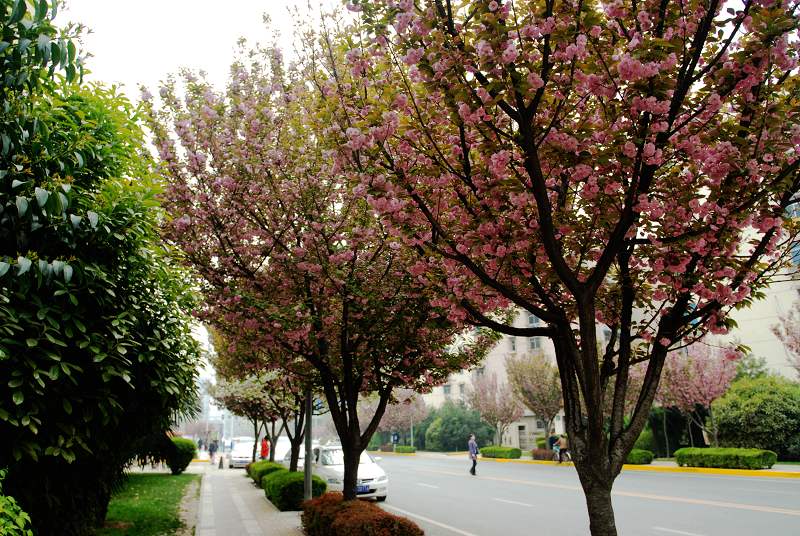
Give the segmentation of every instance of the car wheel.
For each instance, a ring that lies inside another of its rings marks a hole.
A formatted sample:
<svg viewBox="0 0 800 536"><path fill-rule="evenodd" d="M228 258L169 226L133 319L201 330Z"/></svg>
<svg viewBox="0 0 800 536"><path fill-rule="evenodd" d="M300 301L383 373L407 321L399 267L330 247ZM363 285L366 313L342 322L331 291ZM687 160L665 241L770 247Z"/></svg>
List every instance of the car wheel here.
<svg viewBox="0 0 800 536"><path fill-rule="evenodd" d="M377 502L385 502L387 498L387 496L383 495L385 496L377 496L376 499Z"/></svg>

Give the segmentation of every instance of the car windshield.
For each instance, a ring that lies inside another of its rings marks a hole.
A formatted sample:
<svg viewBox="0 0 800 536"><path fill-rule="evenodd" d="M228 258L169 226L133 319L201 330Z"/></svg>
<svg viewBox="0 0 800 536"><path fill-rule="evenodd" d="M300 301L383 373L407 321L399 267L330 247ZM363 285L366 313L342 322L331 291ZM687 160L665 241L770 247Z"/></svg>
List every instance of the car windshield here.
<svg viewBox="0 0 800 536"><path fill-rule="evenodd" d="M343 454L343 450L339 449L327 449L322 451L321 456L321 465L344 465ZM370 464L374 462L366 452L362 452L359 464Z"/></svg>
<svg viewBox="0 0 800 536"><path fill-rule="evenodd" d="M250 443L244 442L239 443L235 444L232 452L235 454L251 454L254 445L251 441Z"/></svg>

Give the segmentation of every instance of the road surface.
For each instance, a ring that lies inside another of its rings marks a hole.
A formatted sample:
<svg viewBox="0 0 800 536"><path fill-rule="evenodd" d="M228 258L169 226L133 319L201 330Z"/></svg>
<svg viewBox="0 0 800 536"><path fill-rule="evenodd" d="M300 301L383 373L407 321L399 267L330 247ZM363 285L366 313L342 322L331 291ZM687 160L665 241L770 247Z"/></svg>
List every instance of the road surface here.
<svg viewBox="0 0 800 536"><path fill-rule="evenodd" d="M388 500L383 504L388 511L411 518L419 524L429 536L585 536L589 534L585 502L574 468L565 466L536 465L479 461L477 477L468 474L468 459L459 457L386 456L380 463L389 474L390 484ZM613 499L619 534L624 536L800 536L800 479L719 476L631 471L620 475L614 486Z"/></svg>

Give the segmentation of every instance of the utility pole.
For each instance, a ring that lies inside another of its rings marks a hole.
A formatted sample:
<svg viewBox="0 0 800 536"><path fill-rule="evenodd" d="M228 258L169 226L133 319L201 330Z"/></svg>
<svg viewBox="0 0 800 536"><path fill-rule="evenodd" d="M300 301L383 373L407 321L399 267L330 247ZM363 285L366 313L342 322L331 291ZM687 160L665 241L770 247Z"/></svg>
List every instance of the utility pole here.
<svg viewBox="0 0 800 536"><path fill-rule="evenodd" d="M306 404L305 417L306 421L305 426L305 451L304 474L304 498L307 500L312 499L312 420L313 414L312 393L310 389L306 392L305 406Z"/></svg>
<svg viewBox="0 0 800 536"><path fill-rule="evenodd" d="M413 412L412 412L410 417L411 421L411 426L410 430L411 438L411 447L415 446L414 439L414 419Z"/></svg>

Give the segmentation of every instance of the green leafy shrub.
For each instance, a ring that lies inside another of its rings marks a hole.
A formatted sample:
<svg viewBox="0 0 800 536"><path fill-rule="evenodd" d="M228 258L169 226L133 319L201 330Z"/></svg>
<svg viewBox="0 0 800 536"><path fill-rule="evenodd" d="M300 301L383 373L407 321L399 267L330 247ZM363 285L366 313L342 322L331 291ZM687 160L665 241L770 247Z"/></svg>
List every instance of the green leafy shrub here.
<svg viewBox="0 0 800 536"><path fill-rule="evenodd" d="M300 472L292 472L285 470L279 470L268 474L261 480L267 497L280 511L296 510L300 510L304 497L304 474ZM318 497L325 493L328 485L319 477L313 474L312 479L312 497Z"/></svg>
<svg viewBox="0 0 800 536"><path fill-rule="evenodd" d="M640 465L649 464L653 461L654 457L653 452L649 450L643 449L633 448L629 453L626 459L626 464L631 464Z"/></svg>
<svg viewBox="0 0 800 536"><path fill-rule="evenodd" d="M404 453L402 454L415 453L416 451L416 447L412 446L397 445L395 449L396 454L397 453Z"/></svg>
<svg viewBox="0 0 800 536"><path fill-rule="evenodd" d="M547 446L548 440L547 442L547 437L541 436L540 436L536 438L536 444L538 449L547 449L548 444Z"/></svg>
<svg viewBox="0 0 800 536"><path fill-rule="evenodd" d="M341 493L328 493L317 498L303 503L302 526L308 536L421 536L423 532L417 525L408 519L393 515L386 512L372 503L361 501L354 501L344 502Z"/></svg>
<svg viewBox="0 0 800 536"><path fill-rule="evenodd" d="M654 452L656 448L655 440L653 432L650 428L645 428L641 433L634 445L634 449L638 449L643 450Z"/></svg>
<svg viewBox="0 0 800 536"><path fill-rule="evenodd" d="M488 446L480 448L480 452L483 457L488 458L519 459L521 456L521 451L519 448L503 446Z"/></svg>
<svg viewBox="0 0 800 536"><path fill-rule="evenodd" d="M260 461L252 464L250 470L249 475L258 486L262 486L262 480L265 475L278 471L285 470L287 469L281 464L276 462Z"/></svg>
<svg viewBox="0 0 800 536"><path fill-rule="evenodd" d="M758 469L769 468L778 460L775 452L769 450L736 448L682 448L675 452L676 461L680 466L699 467L745 469Z"/></svg>
<svg viewBox="0 0 800 536"><path fill-rule="evenodd" d="M754 379L747 378L734 382L725 395L714 402L712 407L718 430L718 436L721 446L728 447L766 449L776 452L781 460L800 460L800 384L781 377L768 376Z"/></svg>
<svg viewBox="0 0 800 536"><path fill-rule="evenodd" d="M261 477L260 485L265 492L265 496L270 500L270 485L271 481L279 476L284 472L288 473L289 471L285 467L279 469L275 471L269 472L265 474Z"/></svg>
<svg viewBox="0 0 800 536"><path fill-rule="evenodd" d="M194 441L179 437L173 437L171 440L173 447L168 454L166 461L173 475L181 474L188 466L197 455L197 449Z"/></svg>
<svg viewBox="0 0 800 536"><path fill-rule="evenodd" d="M536 448L531 451L532 458L535 460L552 460L554 455L554 451L544 448Z"/></svg>
<svg viewBox="0 0 800 536"><path fill-rule="evenodd" d="M22 510L13 497L9 496L3 495L2 482L6 474L6 470L0 470L0 534L7 536L33 536L33 532L30 525L31 521L27 513Z"/></svg>

